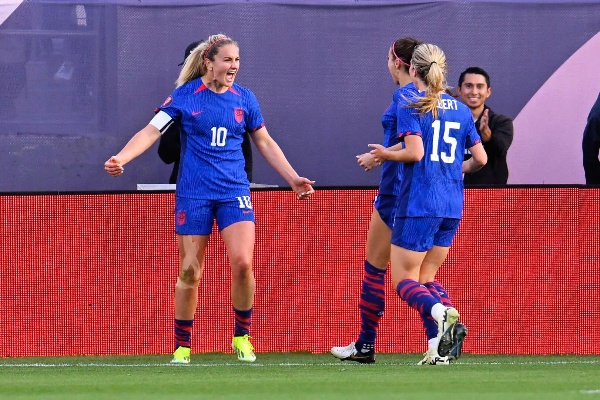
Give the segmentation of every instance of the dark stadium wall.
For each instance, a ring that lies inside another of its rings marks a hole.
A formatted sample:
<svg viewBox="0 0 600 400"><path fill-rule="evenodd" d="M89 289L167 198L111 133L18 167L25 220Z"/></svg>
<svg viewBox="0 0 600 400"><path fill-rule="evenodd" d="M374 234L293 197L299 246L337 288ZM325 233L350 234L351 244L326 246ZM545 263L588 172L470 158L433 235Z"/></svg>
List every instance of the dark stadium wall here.
<svg viewBox="0 0 600 400"><path fill-rule="evenodd" d="M0 357L135 354L170 354L173 349L173 290L179 265L174 230L174 194L155 193L32 195L0 196L0 230L3 234L0 249ZM600 190L576 187L515 188L467 190L463 222L439 278L450 292L469 332L464 351L477 354L599 354L598 341L600 266L600 219L598 213ZM358 330L358 304L366 234L375 190L321 190L310 201L298 202L290 191L256 191L252 194L257 222L257 242L254 263L257 285L255 309L251 332L257 352L292 351L328 352L331 346L355 341ZM233 317L229 294L230 276L225 250L219 235L210 240L192 343L194 352L228 352L233 328ZM426 340L417 312L407 308L396 295L387 276L386 310L378 338L378 352L425 352Z"/></svg>

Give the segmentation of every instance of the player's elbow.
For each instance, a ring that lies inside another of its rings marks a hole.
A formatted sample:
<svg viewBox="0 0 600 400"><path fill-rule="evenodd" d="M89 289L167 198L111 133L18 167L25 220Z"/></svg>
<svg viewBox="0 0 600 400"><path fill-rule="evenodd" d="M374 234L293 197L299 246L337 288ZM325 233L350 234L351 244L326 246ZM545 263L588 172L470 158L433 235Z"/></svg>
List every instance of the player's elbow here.
<svg viewBox="0 0 600 400"><path fill-rule="evenodd" d="M465 172L475 172L479 170L484 166L487 164L487 160L488 158L486 153L482 152L481 154L473 155L473 156L469 161L472 163L470 168L469 169L468 167L469 171L462 171Z"/></svg>
<svg viewBox="0 0 600 400"><path fill-rule="evenodd" d="M477 144L469 149L472 156L471 161L472 159L473 166L479 169L486 165L488 160L487 154L481 143L477 143Z"/></svg>
<svg viewBox="0 0 600 400"><path fill-rule="evenodd" d="M408 152L407 156L408 160L405 162L417 162L421 160L424 156L424 148L422 147L418 147L413 149L412 149Z"/></svg>
<svg viewBox="0 0 600 400"><path fill-rule="evenodd" d="M475 156L475 160L479 168L481 168L487 164L488 158L488 157L486 152L482 152L482 154L479 154L476 158Z"/></svg>

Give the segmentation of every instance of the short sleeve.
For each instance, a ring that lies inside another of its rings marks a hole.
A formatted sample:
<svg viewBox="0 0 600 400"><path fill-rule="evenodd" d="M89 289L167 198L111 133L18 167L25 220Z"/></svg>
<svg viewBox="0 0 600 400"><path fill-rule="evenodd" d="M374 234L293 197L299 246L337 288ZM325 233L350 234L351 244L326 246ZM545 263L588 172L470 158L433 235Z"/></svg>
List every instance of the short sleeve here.
<svg viewBox="0 0 600 400"><path fill-rule="evenodd" d="M254 132L256 131L265 125L263 117L256 97L252 91L248 90L247 99L247 109L248 115L245 122L246 124L246 130L249 132Z"/></svg>
<svg viewBox="0 0 600 400"><path fill-rule="evenodd" d="M467 124L465 146L466 149L468 149L476 145L476 144L481 142L481 138L476 129L475 124L472 118L468 118Z"/></svg>
<svg viewBox="0 0 600 400"><path fill-rule="evenodd" d="M157 108L157 112L162 110L169 115L172 119L176 121L180 120L181 116L181 111L179 106L178 106L181 101L178 95L178 91L176 90L169 96L165 100L160 107Z"/></svg>
<svg viewBox="0 0 600 400"><path fill-rule="evenodd" d="M418 113L416 109L409 106L407 101L401 99L398 104L397 111L397 137L402 138L409 135L417 135L421 136L421 130L419 117Z"/></svg>

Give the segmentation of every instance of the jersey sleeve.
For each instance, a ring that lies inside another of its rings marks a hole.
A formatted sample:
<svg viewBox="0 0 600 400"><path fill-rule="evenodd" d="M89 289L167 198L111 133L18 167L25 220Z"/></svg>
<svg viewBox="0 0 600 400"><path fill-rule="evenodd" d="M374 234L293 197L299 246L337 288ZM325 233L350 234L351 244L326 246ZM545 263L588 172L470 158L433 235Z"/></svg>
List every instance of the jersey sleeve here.
<svg viewBox="0 0 600 400"><path fill-rule="evenodd" d="M400 139L406 136L412 135L416 135L421 136L421 130L419 117L418 112L415 108L409 107L407 101L401 98L398 103L397 110L397 137Z"/></svg>
<svg viewBox="0 0 600 400"><path fill-rule="evenodd" d="M481 138L477 131L475 125L475 123L469 114L469 118L467 120L467 124L465 145L465 149L468 149L476 145L476 144L481 142Z"/></svg>
<svg viewBox="0 0 600 400"><path fill-rule="evenodd" d="M180 120L181 116L180 103L181 103L180 96L178 96L179 91L175 90L171 95L166 98L162 105L155 110L156 112L163 111L169 115L172 119L176 121Z"/></svg>
<svg viewBox="0 0 600 400"><path fill-rule="evenodd" d="M246 131L251 133L256 131L261 128L265 125L263 117L256 97L252 91L248 90L247 99L247 109L248 115L245 122L246 124Z"/></svg>

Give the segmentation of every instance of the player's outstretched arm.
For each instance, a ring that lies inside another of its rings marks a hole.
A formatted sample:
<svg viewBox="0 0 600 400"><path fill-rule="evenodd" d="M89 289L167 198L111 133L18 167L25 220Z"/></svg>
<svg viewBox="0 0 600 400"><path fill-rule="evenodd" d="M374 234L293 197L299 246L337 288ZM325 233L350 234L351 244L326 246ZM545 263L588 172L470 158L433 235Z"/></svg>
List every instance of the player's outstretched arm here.
<svg viewBox="0 0 600 400"><path fill-rule="evenodd" d="M111 157L106 161L104 166L106 171L113 176L120 176L124 171L124 165L138 156L148 149L160 136L160 131L154 126L150 124L135 134L119 153Z"/></svg>
<svg viewBox="0 0 600 400"><path fill-rule="evenodd" d="M252 138L258 150L267 161L286 181L296 193L301 200L306 199L314 193L312 186L315 182L304 177L300 177L289 163L281 149L275 141L270 136L264 126L251 135Z"/></svg>

